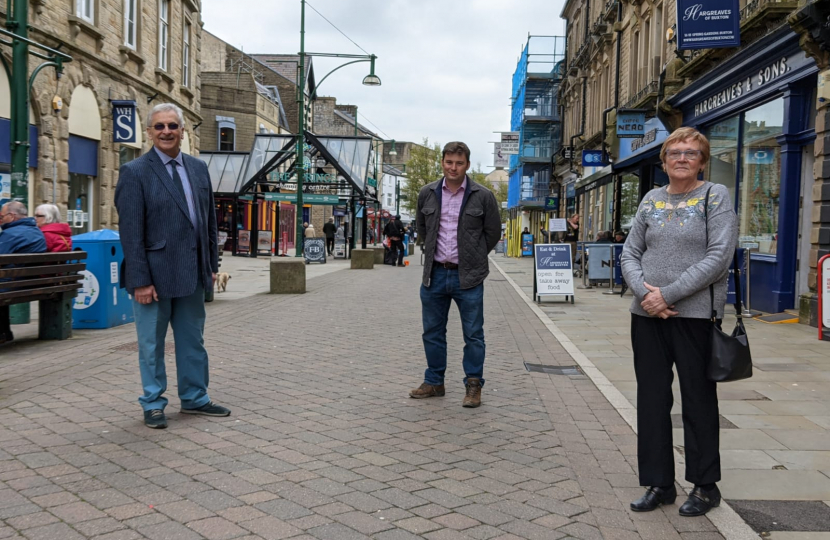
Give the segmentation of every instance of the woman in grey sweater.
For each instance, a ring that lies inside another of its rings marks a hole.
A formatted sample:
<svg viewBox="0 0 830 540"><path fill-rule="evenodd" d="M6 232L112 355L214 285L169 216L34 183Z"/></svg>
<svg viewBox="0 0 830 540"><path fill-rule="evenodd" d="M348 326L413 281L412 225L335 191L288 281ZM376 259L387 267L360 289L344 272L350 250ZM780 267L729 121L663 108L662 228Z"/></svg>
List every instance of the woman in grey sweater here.
<svg viewBox="0 0 830 540"><path fill-rule="evenodd" d="M670 185L651 190L640 204L621 257L622 272L635 297L630 310L632 314L631 332L637 387L638 435L638 459L640 484L648 488L644 496L631 504L633 511L651 511L663 504L672 504L676 497L671 423L673 363L677 370L681 393L687 480L696 486L678 512L684 516L703 515L721 502L716 483L720 480L719 427L716 383L706 379L705 370L709 358L712 310L708 285L714 285L714 306L719 321L723 316L729 268L737 242L737 219L726 187L697 179L710 159L709 141L694 128L679 128L668 137L661 149L661 157Z"/></svg>

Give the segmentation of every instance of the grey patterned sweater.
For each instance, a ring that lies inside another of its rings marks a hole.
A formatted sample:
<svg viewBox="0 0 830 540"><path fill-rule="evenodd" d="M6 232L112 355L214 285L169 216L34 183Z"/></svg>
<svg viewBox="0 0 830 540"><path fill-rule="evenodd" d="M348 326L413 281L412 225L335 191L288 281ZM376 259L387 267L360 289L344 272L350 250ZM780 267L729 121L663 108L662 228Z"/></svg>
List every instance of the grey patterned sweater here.
<svg viewBox="0 0 830 540"><path fill-rule="evenodd" d="M629 311L640 316L649 316L639 305L648 292L643 283L660 288L667 305L674 305L679 317L690 318L707 318L711 316L709 285L714 284L715 299L714 304L718 317L722 317L726 300L727 277L737 243L737 220L727 188L722 184L705 183L684 196L668 194L665 186L651 190L640 204L622 253L621 266L626 282L636 296ZM706 247L704 199L710 186L708 214L709 243Z"/></svg>

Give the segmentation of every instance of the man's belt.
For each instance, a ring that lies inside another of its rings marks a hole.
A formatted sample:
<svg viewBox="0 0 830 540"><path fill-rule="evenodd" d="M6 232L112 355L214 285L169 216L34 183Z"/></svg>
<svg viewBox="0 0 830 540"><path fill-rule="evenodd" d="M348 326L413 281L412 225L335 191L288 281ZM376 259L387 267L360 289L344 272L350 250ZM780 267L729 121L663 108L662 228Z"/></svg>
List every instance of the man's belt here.
<svg viewBox="0 0 830 540"><path fill-rule="evenodd" d="M459 269L458 268L459 264L448 262L444 262L434 261L433 266L434 267L442 267L446 269L453 270Z"/></svg>

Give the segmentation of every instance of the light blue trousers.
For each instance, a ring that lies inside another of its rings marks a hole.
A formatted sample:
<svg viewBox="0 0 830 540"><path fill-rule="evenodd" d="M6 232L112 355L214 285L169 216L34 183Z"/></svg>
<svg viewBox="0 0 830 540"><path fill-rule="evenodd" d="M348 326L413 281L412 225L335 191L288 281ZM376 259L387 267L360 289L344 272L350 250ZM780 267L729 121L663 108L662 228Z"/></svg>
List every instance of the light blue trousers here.
<svg viewBox="0 0 830 540"><path fill-rule="evenodd" d="M178 392L182 408L191 409L201 407L210 401L207 392L209 377L208 356L204 346L204 328L206 316L204 301L204 289L198 286L196 291L189 296L176 298L161 298L143 306L133 299L133 304L138 342L140 371L144 393L138 400L144 410L164 409L168 401L163 395L167 388L167 382L164 353L168 324L173 330L177 371Z"/></svg>

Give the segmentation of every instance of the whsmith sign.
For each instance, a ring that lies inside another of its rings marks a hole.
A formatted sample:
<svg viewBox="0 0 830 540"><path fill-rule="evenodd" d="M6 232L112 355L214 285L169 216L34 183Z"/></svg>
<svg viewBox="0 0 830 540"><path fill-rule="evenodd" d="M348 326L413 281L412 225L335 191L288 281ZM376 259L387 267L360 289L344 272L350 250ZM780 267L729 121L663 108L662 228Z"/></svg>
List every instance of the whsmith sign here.
<svg viewBox="0 0 830 540"><path fill-rule="evenodd" d="M784 57L767 66L760 68L756 75L746 77L746 79L733 84L720 92L698 103L694 107L694 116L699 116L726 105L731 102L740 98L774 81L789 72L791 69L790 63L793 59Z"/></svg>
<svg viewBox="0 0 830 540"><path fill-rule="evenodd" d="M678 0L678 50L739 47L740 41L739 0Z"/></svg>

